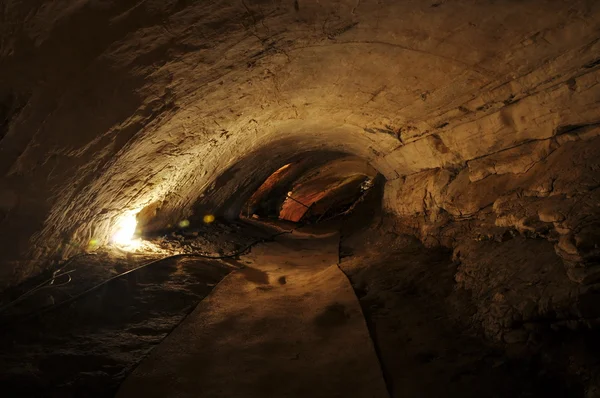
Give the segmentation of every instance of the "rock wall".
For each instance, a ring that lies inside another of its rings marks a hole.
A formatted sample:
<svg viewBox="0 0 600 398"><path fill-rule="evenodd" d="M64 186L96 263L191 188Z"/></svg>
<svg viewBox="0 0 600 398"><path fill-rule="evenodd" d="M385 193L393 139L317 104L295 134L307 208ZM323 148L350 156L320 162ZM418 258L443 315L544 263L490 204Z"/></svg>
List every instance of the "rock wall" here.
<svg viewBox="0 0 600 398"><path fill-rule="evenodd" d="M445 246L454 249L454 259L460 263L456 277L457 286L471 291L478 305L478 318L491 336L511 341L527 338L529 331L542 327L567 328L590 328L598 326L598 290L600 286L598 235L600 228L600 198L598 176L600 165L600 129L584 127L575 129L550 139L534 141L469 162L463 169L436 169L413 174L388 183L384 199L386 209L398 216L398 230L416 235L428 246Z"/></svg>
<svg viewBox="0 0 600 398"><path fill-rule="evenodd" d="M327 1L225 0L214 2L175 0L69 1L5 0L0 9L0 289L50 267L55 260L86 250L90 240L107 243L119 218L152 207L145 214L157 214L156 227L171 225L201 209L224 212L240 186L245 192L296 156L319 151L353 154L367 160L391 182L390 186L438 172L436 180L467 181L474 188L496 179L494 187L509 186L511 177L486 156L520 148L524 156L508 151L515 161L504 167L525 169L554 146L542 142L599 122L600 3L592 0L456 1L451 2L352 0ZM464 198L471 206L450 202L444 211L461 211L463 218L498 199L492 192L487 199ZM561 243L562 256L579 265L584 234L579 232ZM240 163L248 166L247 173L227 173ZM447 217L428 209L429 217ZM531 157L524 144L536 146ZM437 200L434 188L428 201ZM243 163L251 155L258 159Z"/></svg>

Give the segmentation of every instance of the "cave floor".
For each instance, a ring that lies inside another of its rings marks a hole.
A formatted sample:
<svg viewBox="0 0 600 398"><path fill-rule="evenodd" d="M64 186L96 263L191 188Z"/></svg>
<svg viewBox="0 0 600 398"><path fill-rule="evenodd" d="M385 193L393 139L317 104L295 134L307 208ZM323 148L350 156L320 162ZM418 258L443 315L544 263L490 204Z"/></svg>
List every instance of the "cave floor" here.
<svg viewBox="0 0 600 398"><path fill-rule="evenodd" d="M245 268L231 273L198 306L137 368L122 385L117 397L162 397L166 396L249 397L283 396L288 397L388 397L380 367L359 302L348 279L338 267L339 236L337 232L322 232L318 235L295 231L253 248L251 254L242 257Z"/></svg>
<svg viewBox="0 0 600 398"><path fill-rule="evenodd" d="M153 242L167 251L162 253L101 250L91 255L75 257L64 266L73 280L66 284L63 278L54 285L38 291L8 310L0 313L0 382L2 396L52 398L75 397L105 398L114 396L119 386L143 358L172 331L227 274L244 265L235 259L216 260L197 258L166 258L158 263L126 275L79 299L69 305L55 306L115 276L148 262L163 258L173 252L201 252L215 255L234 252L261 238L265 238L274 231L263 231L245 224L214 224L200 228L192 228L156 238ZM7 292L0 301L9 302L49 277L41 275L21 286L14 292Z"/></svg>
<svg viewBox="0 0 600 398"><path fill-rule="evenodd" d="M6 396L57 397L104 397L121 396L298 397L387 396L396 397L584 397L580 381L564 370L580 344L563 340L532 346L524 344L498 345L484 338L473 319L473 302L468 292L455 288L456 265L447 250L425 247L413 237L400 235L375 219L371 228L366 220L358 218L352 222L333 222L299 228L293 224L247 220L243 225L212 225L205 231L186 231L166 238L165 245L179 250L230 253L258 239L268 239L238 259L214 260L191 258L172 258L124 277L68 306L63 306L29 321L0 326L0 383ZM151 258L133 256L111 258L98 255L79 258L68 266L74 270L72 284L43 290L22 305L25 312L50 300L59 301ZM269 239L273 234L295 228L295 232Z"/></svg>

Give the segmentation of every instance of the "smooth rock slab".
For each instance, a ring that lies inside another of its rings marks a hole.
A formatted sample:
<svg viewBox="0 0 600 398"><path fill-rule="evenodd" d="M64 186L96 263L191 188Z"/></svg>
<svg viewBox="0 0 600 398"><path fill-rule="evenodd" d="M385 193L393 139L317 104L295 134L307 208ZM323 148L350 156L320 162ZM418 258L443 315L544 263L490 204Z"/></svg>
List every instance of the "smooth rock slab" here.
<svg viewBox="0 0 600 398"><path fill-rule="evenodd" d="M338 237L335 233L317 238L311 235L295 233L254 249L252 254L243 258L248 267L227 277L214 290L175 331L162 342L122 385L117 397L302 397L387 397L386 388L361 309L350 284L338 267Z"/></svg>

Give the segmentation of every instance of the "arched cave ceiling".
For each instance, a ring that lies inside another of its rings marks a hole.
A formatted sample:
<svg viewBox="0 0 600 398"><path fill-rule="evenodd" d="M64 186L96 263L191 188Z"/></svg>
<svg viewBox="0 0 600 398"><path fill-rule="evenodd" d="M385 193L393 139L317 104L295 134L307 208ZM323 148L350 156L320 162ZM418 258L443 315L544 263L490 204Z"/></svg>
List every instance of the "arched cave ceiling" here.
<svg viewBox="0 0 600 398"><path fill-rule="evenodd" d="M389 181L432 168L461 169L470 161L532 141L547 139L574 126L592 125L600 120L598 77L600 4L596 1L484 0L379 1L362 0L316 1L54 0L3 1L0 8L0 237L4 243L0 279L15 281L36 271L42 257L75 252L92 237L106 240L117 217L156 202L165 221L189 216L198 199L210 202L210 189L224 172L241 162L246 166L230 176L232 182L218 194L225 198L234 194L238 185L255 187L295 155L312 151L331 151L357 155L370 161ZM252 175L254 168L262 170L259 177Z"/></svg>

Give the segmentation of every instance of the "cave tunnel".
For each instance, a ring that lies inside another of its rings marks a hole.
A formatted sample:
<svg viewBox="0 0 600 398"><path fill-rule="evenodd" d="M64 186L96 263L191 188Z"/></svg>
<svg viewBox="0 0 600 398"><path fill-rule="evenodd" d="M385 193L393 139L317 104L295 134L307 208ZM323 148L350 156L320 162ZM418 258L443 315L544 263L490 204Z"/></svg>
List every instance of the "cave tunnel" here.
<svg viewBox="0 0 600 398"><path fill-rule="evenodd" d="M600 83L600 2L593 0L389 0L215 0L1 0L0 11L0 388L5 397L565 397L600 398Z"/></svg>

